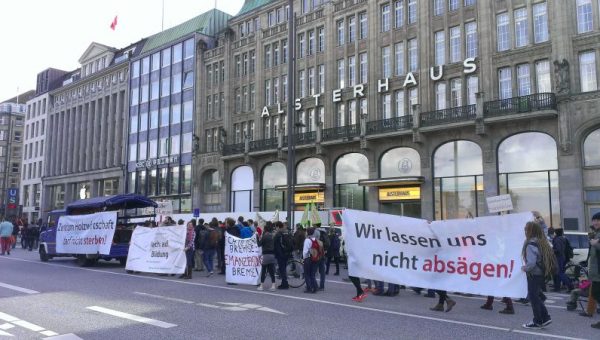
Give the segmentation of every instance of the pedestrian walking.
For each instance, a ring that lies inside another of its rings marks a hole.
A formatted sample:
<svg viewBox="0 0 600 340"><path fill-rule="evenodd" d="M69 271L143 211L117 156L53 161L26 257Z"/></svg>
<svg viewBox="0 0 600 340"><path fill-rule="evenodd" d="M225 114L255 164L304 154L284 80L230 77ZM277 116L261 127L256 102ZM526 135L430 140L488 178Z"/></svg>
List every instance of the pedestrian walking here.
<svg viewBox="0 0 600 340"><path fill-rule="evenodd" d="M287 263L289 259L292 255L293 247L293 240L286 226L282 222L278 221L274 223L277 228L277 232L274 238L274 251L277 262L278 267L279 275L281 279L281 284L276 288L281 289L288 289L289 287L287 273Z"/></svg>
<svg viewBox="0 0 600 340"><path fill-rule="evenodd" d="M567 288L569 292L573 289L573 284L567 276L565 272L565 268L566 264L569 259L567 255L567 248L568 240L564 236L564 232L562 228L557 228L559 229L555 229L555 236L552 240L553 251L556 259L557 267L557 273L553 277L554 288L553 291L556 292L560 292L561 288L561 283Z"/></svg>
<svg viewBox="0 0 600 340"><path fill-rule="evenodd" d="M186 239L185 242L185 246L184 250L186 255L186 266L185 273L180 276L180 278L187 279L192 279L192 271L194 258L195 242L195 231L193 223L191 221L187 223Z"/></svg>
<svg viewBox="0 0 600 340"><path fill-rule="evenodd" d="M306 231L307 237L304 241L303 249L302 253L303 255L304 271L306 287L305 293L316 293L318 289L317 282L315 277L318 266L318 262L323 258L323 248L322 244L319 244L319 240L315 237L315 228L310 228Z"/></svg>
<svg viewBox="0 0 600 340"><path fill-rule="evenodd" d="M438 302L434 307L430 308L430 310L435 311L444 311L444 304L446 304L446 307L445 312L450 312L455 305L457 305L455 301L448 297L447 292L442 290L435 290L435 292L438 296L439 297Z"/></svg>
<svg viewBox="0 0 600 340"><path fill-rule="evenodd" d="M260 284L257 289L260 291L264 290L264 282L266 278L267 271L271 279L272 284L270 288L271 292L276 290L275 270L276 257L275 259L274 231L274 227L272 223L268 223L265 227L265 229L261 236L258 240L258 246L262 248L261 278Z"/></svg>
<svg viewBox="0 0 600 340"><path fill-rule="evenodd" d="M360 282L360 278L352 276L349 276L349 278L352 283L356 289L356 296L352 298L353 301L358 302L362 302L367 296L367 295L364 290L363 290Z"/></svg>
<svg viewBox="0 0 600 340"><path fill-rule="evenodd" d="M530 221L525 225L525 233L526 239L522 248L522 257L525 263L521 269L527 274L528 292L528 298L530 302L534 316L532 321L523 324L523 328L536 329L542 328L551 324L552 320L540 296L545 279L545 277L552 274L556 268L555 257L552 249L546 240L542 228L538 222Z"/></svg>
<svg viewBox="0 0 600 340"><path fill-rule="evenodd" d="M10 254L12 239L13 231L14 227L12 223L7 221L4 216L0 216L0 239L1 255Z"/></svg>
<svg viewBox="0 0 600 340"><path fill-rule="evenodd" d="M334 276L339 276L339 267L340 253L341 243L339 237L335 231L334 227L330 227L329 231L329 235L330 246L326 253L327 257L326 269L325 274L327 275L329 274L330 266L333 259L335 266L336 270Z"/></svg>

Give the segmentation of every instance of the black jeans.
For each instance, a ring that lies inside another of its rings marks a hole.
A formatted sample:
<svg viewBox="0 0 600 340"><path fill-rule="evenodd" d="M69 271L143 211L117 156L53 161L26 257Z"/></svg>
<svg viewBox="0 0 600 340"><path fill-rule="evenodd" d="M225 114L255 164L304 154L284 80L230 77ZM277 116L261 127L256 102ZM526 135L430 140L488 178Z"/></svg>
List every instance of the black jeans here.
<svg viewBox="0 0 600 340"><path fill-rule="evenodd" d="M325 272L325 258L323 257L318 263L318 270L320 278L320 283L319 287L320 289L324 289L326 275Z"/></svg>
<svg viewBox="0 0 600 340"><path fill-rule="evenodd" d="M448 299L447 292L442 290L435 290L435 293L437 293L439 297L438 302L438 304L442 304L442 306L447 299Z"/></svg>
<svg viewBox="0 0 600 340"><path fill-rule="evenodd" d="M530 302L534 316L533 321L536 324L540 325L546 321L550 319L548 312L540 296L542 287L545 283L544 276L540 275L527 275L528 291L528 298Z"/></svg>
<svg viewBox="0 0 600 340"><path fill-rule="evenodd" d="M262 265L261 276L261 284L265 282L267 272L269 273L272 283L275 283L275 273L274 264L264 264Z"/></svg>
<svg viewBox="0 0 600 340"><path fill-rule="evenodd" d="M350 276L349 275L350 280L353 284L356 289L357 294L356 295L357 297L363 294L364 292L362 288L360 283L360 279L358 277Z"/></svg>
<svg viewBox="0 0 600 340"><path fill-rule="evenodd" d="M333 258L336 268L336 274L339 274L339 261L340 257L338 256L330 256L332 257L327 257L326 270L326 274L329 274L330 265Z"/></svg>
<svg viewBox="0 0 600 340"><path fill-rule="evenodd" d="M285 287L286 286L288 286L287 271L287 264L288 258L287 256L277 257L279 275L282 281L281 280L281 285Z"/></svg>

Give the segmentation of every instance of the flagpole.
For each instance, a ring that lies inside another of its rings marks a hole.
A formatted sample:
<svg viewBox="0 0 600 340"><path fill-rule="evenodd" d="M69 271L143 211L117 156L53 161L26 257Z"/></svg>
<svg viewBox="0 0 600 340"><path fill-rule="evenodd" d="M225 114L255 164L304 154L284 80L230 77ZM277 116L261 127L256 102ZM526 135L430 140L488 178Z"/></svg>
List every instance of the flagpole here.
<svg viewBox="0 0 600 340"><path fill-rule="evenodd" d="M164 2L166 1L162 0L162 5L161 22L161 32L164 31Z"/></svg>

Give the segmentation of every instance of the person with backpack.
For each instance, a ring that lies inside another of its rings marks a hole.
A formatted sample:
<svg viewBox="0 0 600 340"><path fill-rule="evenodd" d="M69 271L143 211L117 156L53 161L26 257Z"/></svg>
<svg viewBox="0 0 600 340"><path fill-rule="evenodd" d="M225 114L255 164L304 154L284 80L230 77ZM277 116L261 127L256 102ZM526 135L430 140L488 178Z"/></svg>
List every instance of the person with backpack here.
<svg viewBox="0 0 600 340"><path fill-rule="evenodd" d="M288 289L289 287L287 275L287 263L289 259L292 255L293 247L293 239L292 237L283 223L278 221L274 223L277 228L277 232L274 238L274 251L278 266L279 274L281 278L281 284L276 288L281 289Z"/></svg>
<svg viewBox="0 0 600 340"><path fill-rule="evenodd" d="M270 276L272 283L270 288L271 292L276 290L275 270L276 257L275 259L274 225L271 223L267 223L264 231L261 236L258 240L258 246L262 248L261 279L260 285L258 286L257 290L261 291L264 290L264 280L265 282L267 271Z"/></svg>
<svg viewBox="0 0 600 340"><path fill-rule="evenodd" d="M322 243L315 237L315 229L311 227L307 231L307 237L304 241L302 255L303 253L304 271L306 287L305 293L316 293L318 289L317 282L315 277L319 261L322 260L324 253Z"/></svg>
<svg viewBox="0 0 600 340"><path fill-rule="evenodd" d="M195 247L194 262L195 266L194 271L198 271L200 272L204 270L203 253L201 245L202 230L206 230L206 226L204 224L204 219L198 219L198 222L195 227Z"/></svg>
<svg viewBox="0 0 600 340"><path fill-rule="evenodd" d="M319 240L323 248L323 255L318 262L317 267L318 272L320 277L319 284L319 290L325 290L325 283L326 275L325 271L326 267L326 257L324 256L328 251L330 247L330 243L329 238L325 232L319 229L321 224L315 224L316 228L314 234L317 240Z"/></svg>
<svg viewBox="0 0 600 340"><path fill-rule="evenodd" d="M557 267L557 272L553 276L554 287L553 292L560 292L561 288L561 283L567 287L569 292L573 289L573 284L570 280L565 273L566 264L573 256L573 250L568 241L564 236L564 232L562 228L557 228L559 229L555 229L555 236L552 240L553 251L556 259Z"/></svg>
<svg viewBox="0 0 600 340"><path fill-rule="evenodd" d="M204 234L200 237L205 240L202 248L203 250L203 258L204 264L208 272L207 277L213 276L214 272L214 259L219 242L219 232L210 225L204 232Z"/></svg>
<svg viewBox="0 0 600 340"><path fill-rule="evenodd" d="M330 246L327 252L327 259L325 275L329 274L330 265L333 258L335 264L336 270L334 276L339 276L339 268L340 252L341 244L340 239L333 227L330 227L329 232L329 240Z"/></svg>
<svg viewBox="0 0 600 340"><path fill-rule="evenodd" d="M522 248L522 257L525 264L520 268L527 274L528 296L534 316L532 321L523 324L523 328L534 329L541 329L551 324L552 320L540 296L542 287L545 283L545 277L555 272L556 265L554 253L550 245L546 240L542 228L538 222L530 221L525 225L525 235L526 239Z"/></svg>

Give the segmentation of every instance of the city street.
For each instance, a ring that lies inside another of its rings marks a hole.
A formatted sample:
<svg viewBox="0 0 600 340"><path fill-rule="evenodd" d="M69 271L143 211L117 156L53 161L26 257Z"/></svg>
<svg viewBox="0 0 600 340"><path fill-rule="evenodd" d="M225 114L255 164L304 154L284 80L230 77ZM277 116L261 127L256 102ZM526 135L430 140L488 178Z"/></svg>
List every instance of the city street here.
<svg viewBox="0 0 600 340"><path fill-rule="evenodd" d="M592 319L587 319L565 309L566 294L548 294L547 305L554 322L546 329L539 331L525 330L520 325L533 317L530 307L515 303L516 315L498 315L501 305L498 301L491 312L479 308L485 298L456 296L457 306L449 313L432 312L428 309L435 304L435 300L420 296L409 290L402 290L398 297L369 296L362 304L353 302L354 287L339 276L328 276L326 290L315 295L302 293L302 289L272 292L258 292L253 286L227 285L223 276L217 275L207 278L205 272L194 272L193 280L179 280L174 277L149 274L128 275L117 263L100 262L93 268L79 268L73 258L54 259L47 263L40 262L36 252L29 252L16 248L9 256L0 256L0 338L29 339L245 339L272 338L299 339L315 338L376 339L449 339L463 338L514 339L558 338L571 339L597 339L600 335L599 331L591 328Z"/></svg>

